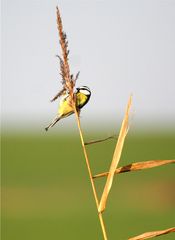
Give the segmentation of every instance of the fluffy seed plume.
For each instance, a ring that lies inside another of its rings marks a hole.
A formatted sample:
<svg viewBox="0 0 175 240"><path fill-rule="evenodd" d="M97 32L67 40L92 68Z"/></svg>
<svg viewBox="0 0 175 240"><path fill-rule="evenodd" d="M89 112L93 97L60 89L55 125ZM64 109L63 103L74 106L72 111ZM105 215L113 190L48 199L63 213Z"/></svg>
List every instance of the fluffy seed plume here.
<svg viewBox="0 0 175 240"><path fill-rule="evenodd" d="M64 95L66 92L70 94L72 102L74 99L74 89L77 78L78 80L79 72L77 73L75 77L70 73L69 60L68 55L69 57L68 43L67 36L63 29L62 21L59 9L60 8L56 7L57 23L57 27L59 35L59 41L61 48L61 55L63 56L56 55L56 57L58 57L60 64L60 68L61 82L63 86L63 87L51 100L51 102L55 101L56 99L62 95Z"/></svg>

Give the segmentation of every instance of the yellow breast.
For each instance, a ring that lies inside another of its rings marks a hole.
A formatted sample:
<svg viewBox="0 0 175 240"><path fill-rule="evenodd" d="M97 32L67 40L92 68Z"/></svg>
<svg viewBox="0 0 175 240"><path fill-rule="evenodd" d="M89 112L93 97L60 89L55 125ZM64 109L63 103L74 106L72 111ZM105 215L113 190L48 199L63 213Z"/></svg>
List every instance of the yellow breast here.
<svg viewBox="0 0 175 240"><path fill-rule="evenodd" d="M63 98L60 102L59 109L58 108L58 113L59 115L64 117L68 116L74 112L72 106L70 106L70 96L67 96ZM89 98L85 95L79 92L78 92L76 96L76 104L79 109L83 107L86 103L88 99Z"/></svg>

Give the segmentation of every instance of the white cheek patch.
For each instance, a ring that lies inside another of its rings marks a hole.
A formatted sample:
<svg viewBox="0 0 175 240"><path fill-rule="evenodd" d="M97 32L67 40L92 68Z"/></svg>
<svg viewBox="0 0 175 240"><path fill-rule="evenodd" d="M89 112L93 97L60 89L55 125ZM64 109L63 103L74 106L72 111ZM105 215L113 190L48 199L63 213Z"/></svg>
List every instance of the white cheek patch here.
<svg viewBox="0 0 175 240"><path fill-rule="evenodd" d="M81 88L80 93L81 93L85 95L90 95L90 92L88 90L82 89Z"/></svg>

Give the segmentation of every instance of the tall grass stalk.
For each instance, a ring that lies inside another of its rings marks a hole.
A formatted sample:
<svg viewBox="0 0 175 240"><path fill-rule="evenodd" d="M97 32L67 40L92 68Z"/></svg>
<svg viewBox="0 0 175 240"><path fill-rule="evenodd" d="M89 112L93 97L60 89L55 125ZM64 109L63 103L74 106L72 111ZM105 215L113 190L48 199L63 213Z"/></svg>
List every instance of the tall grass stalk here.
<svg viewBox="0 0 175 240"><path fill-rule="evenodd" d="M93 193L95 200L97 209L98 211L99 206L99 202L95 186L93 177L90 166L90 162L89 161L87 152L84 140L82 131L81 126L79 115L76 109L76 107L74 104L74 110L79 131L79 133L84 154L84 156L85 158L88 171L91 184L93 192ZM104 222L103 217L101 212L99 213L98 214L98 215L100 222L103 235L104 239L107 240L107 236Z"/></svg>
<svg viewBox="0 0 175 240"><path fill-rule="evenodd" d="M74 89L76 81L79 75L79 71L75 77L71 74L70 73L70 69L68 59L69 52L68 48L68 44L67 37L63 29L62 21L59 9L58 10L58 7L56 8L57 12L57 25L59 36L60 43L62 52L62 57L58 56L60 61L60 73L62 77L62 79L63 89L52 99L54 100L66 91L69 93L70 97L70 105L73 109L75 114L80 137L83 150L86 163L93 192L93 193L95 200L97 209L98 211L99 203L98 198L94 182L93 176L91 170L87 152L85 145L85 144L82 131L81 126L79 115L79 110L77 109L76 102L76 96L74 93ZM107 236L104 222L103 218L102 213L98 213L99 218L104 240L107 240Z"/></svg>

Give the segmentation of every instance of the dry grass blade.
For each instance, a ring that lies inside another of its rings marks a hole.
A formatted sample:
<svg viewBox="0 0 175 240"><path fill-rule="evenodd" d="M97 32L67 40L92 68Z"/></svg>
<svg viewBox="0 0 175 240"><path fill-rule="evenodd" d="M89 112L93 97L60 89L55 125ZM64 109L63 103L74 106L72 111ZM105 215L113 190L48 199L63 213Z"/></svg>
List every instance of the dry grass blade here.
<svg viewBox="0 0 175 240"><path fill-rule="evenodd" d="M149 161L133 163L119 168L118 167L115 171L115 174L120 174L120 173L136 171L152 168L157 167L163 165L174 163L175 163L175 160L151 160ZM108 176L109 172L106 172L98 174L94 176L92 177L95 178L96 178Z"/></svg>
<svg viewBox="0 0 175 240"><path fill-rule="evenodd" d="M105 209L108 196L109 193L111 188L115 172L116 169L120 159L124 143L125 138L127 134L128 130L129 113L132 101L132 96L130 96L127 107L126 111L122 124L119 135L118 139L114 153L108 176L107 179L103 192L99 206L98 210L99 212L103 212Z"/></svg>
<svg viewBox="0 0 175 240"><path fill-rule="evenodd" d="M85 142L85 145L89 145L99 143L106 141L110 139L116 139L116 136L111 136L103 139L95 140L94 140L87 142Z"/></svg>
<svg viewBox="0 0 175 240"><path fill-rule="evenodd" d="M127 240L142 240L151 238L163 235L170 233L175 232L175 228L169 228L169 229L157 231L149 232L147 232L143 234L139 235L135 237L130 238Z"/></svg>

